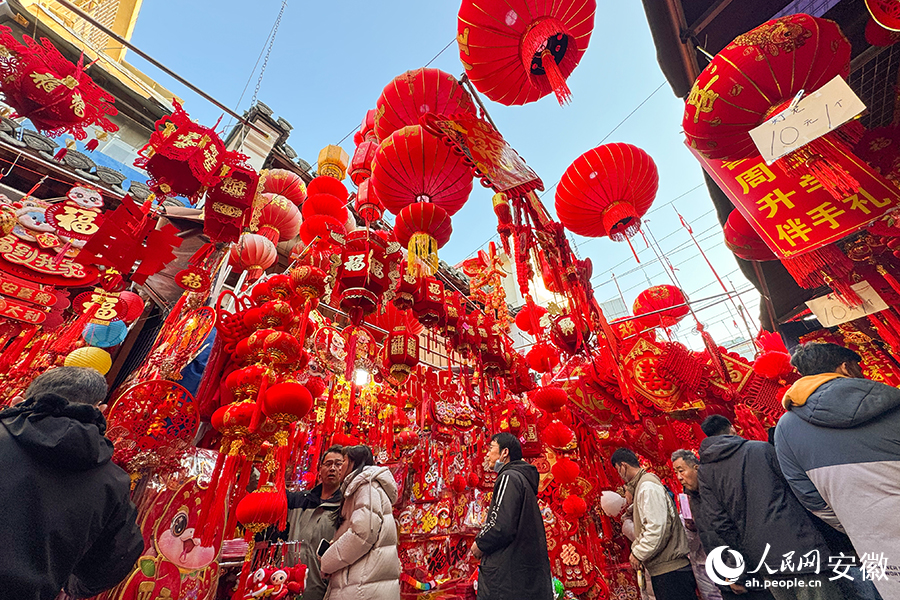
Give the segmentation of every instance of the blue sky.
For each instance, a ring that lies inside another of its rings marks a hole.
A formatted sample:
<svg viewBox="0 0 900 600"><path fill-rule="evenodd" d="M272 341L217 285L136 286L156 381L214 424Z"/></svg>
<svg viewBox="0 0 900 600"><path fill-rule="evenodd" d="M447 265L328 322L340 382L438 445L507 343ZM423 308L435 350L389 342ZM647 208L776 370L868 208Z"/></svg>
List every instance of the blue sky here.
<svg viewBox="0 0 900 600"><path fill-rule="evenodd" d="M577 156L602 141L635 143L655 159L661 176L658 197L644 222L678 269L676 276L694 301L722 292L679 221L673 206L689 221L718 273L740 289L749 287L725 245L698 165L681 141L682 101L673 95L664 80L640 2L599 2L591 43L581 62L568 81L574 98L571 104L561 108L552 95L524 107L507 107L481 98L502 133L550 188ZM358 126L366 110L373 107L382 89L396 74L425 65L455 37L458 2L398 0L321 2L292 1L287 5L258 97L295 126L288 143L310 164L324 145L336 143ZM246 111L259 74L252 71L280 8L281 0L258 0L252 4L235 0L144 2L132 42L228 106ZM637 265L626 243L572 236L579 255L593 259L597 298L602 302L619 296L609 274L615 273L627 305L649 284L671 283L664 270L638 235L633 242L643 264ZM454 234L440 256L452 265L472 254L495 234L496 220L491 209L491 192L477 185L466 206L453 218ZM190 116L212 126L222 112L131 53L126 58L184 99ZM735 337L733 309L727 304L719 304L698 314L720 343ZM455 42L430 65L458 76L463 72ZM755 323L759 299L754 291L743 296ZM701 342L682 325L679 338L697 348ZM553 189L542 198L553 213ZM609 135L622 120L646 99L646 103ZM241 103L237 104L248 78L251 82ZM342 145L352 154L352 135Z"/></svg>

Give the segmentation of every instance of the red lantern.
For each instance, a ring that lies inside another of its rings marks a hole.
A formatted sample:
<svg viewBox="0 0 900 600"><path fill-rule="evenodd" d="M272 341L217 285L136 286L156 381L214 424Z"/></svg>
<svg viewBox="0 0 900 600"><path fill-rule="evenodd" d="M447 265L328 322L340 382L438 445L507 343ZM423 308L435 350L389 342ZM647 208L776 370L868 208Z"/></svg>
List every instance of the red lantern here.
<svg viewBox="0 0 900 600"><path fill-rule="evenodd" d="M377 307L381 296L388 288L390 284L389 272L391 267L387 259L385 242L378 236L368 237L366 230L360 230L347 235L341 258L340 268L336 281L340 283L341 294L340 307L348 313L353 325L360 325L364 316L373 313Z"/></svg>
<svg viewBox="0 0 900 600"><path fill-rule="evenodd" d="M873 20L886 29L893 31L900 31L900 8L896 3L889 0L865 0L866 6Z"/></svg>
<svg viewBox="0 0 900 600"><path fill-rule="evenodd" d="M354 202L354 207L357 213L367 224L378 220L382 217L384 210L383 206L372 188L370 178L359 183L359 187L356 198Z"/></svg>
<svg viewBox="0 0 900 600"><path fill-rule="evenodd" d="M521 330L532 335L536 335L541 332L544 328L541 324L541 320L548 312L546 308L534 304L529 301L517 314L515 320L516 326Z"/></svg>
<svg viewBox="0 0 900 600"><path fill-rule="evenodd" d="M448 338L458 338L460 328L466 317L465 299L459 291L455 290L445 290L444 296L445 300L445 317L443 320L445 332Z"/></svg>
<svg viewBox="0 0 900 600"><path fill-rule="evenodd" d="M317 236L324 244L334 244L332 234L344 235L345 231L344 225L348 218L348 213L346 206L348 194L346 189L342 183L336 179L326 176L319 176L312 180L307 190L308 196L303 205L302 212L303 222L300 228L300 233L302 241L309 246Z"/></svg>
<svg viewBox="0 0 900 600"><path fill-rule="evenodd" d="M396 436L395 440L399 448L406 450L414 448L418 443L418 435L414 432L408 429L401 430Z"/></svg>
<svg viewBox="0 0 900 600"><path fill-rule="evenodd" d="M302 419L312 407L313 401L310 393L304 386L291 380L268 387L262 399L262 409L265 415L272 419L290 421ZM286 415L289 417L281 417L277 415Z"/></svg>
<svg viewBox="0 0 900 600"><path fill-rule="evenodd" d="M571 493L563 502L562 507L567 519L571 521L576 521L585 515L587 511L587 505L584 499Z"/></svg>
<svg viewBox="0 0 900 600"><path fill-rule="evenodd" d="M236 510L237 519L248 531L259 532L268 527L285 520L287 512L287 498L284 491L280 491L269 485L244 496L237 505Z"/></svg>
<svg viewBox="0 0 900 600"><path fill-rule="evenodd" d="M427 132L419 125L411 125L397 130L383 141L376 154L371 178L375 193L387 210L396 215L405 207L417 202L429 203L439 206L452 216L464 205L473 188L473 174L471 168L441 140Z"/></svg>
<svg viewBox="0 0 900 600"><path fill-rule="evenodd" d="M577 317L569 314L563 314L552 318L551 336L551 340L557 348L570 354L574 353L580 350L583 346L591 338L591 332L587 324Z"/></svg>
<svg viewBox="0 0 900 600"><path fill-rule="evenodd" d="M359 130L354 135L354 144L359 145L364 141L377 141L375 133L375 115L376 111L373 109L369 109L366 113L363 119Z"/></svg>
<svg viewBox="0 0 900 600"><path fill-rule="evenodd" d="M384 89L377 102L375 118L375 132L378 140L384 141L395 131L404 127L419 124L421 117L430 112L439 115L451 115L461 113L477 113L471 97L452 75L436 69L420 68L395 77Z"/></svg>
<svg viewBox="0 0 900 600"><path fill-rule="evenodd" d="M280 241L292 240L298 235L301 221L301 215L298 208L284 196L266 193L262 195L264 203L260 212L258 233L276 244Z"/></svg>
<svg viewBox="0 0 900 600"><path fill-rule="evenodd" d="M297 206L301 206L304 202L307 196L306 186L301 177L297 174L284 169L269 169L260 180L262 193L275 194L285 197L292 203Z"/></svg>
<svg viewBox="0 0 900 600"><path fill-rule="evenodd" d="M640 321L645 327L660 327L669 328L674 326L690 313L687 296L675 285L664 284L651 287L639 294L633 305L633 312L636 317L641 317ZM645 316L646 313L656 313Z"/></svg>
<svg viewBox="0 0 900 600"><path fill-rule="evenodd" d="M543 343L538 343L526 354L525 358L528 364L529 368L540 373L546 373L552 371L560 362L558 351L547 344Z"/></svg>
<svg viewBox="0 0 900 600"><path fill-rule="evenodd" d="M264 271L275 263L277 259L277 251L275 245L268 239L261 235L250 233L241 234L239 243L231 247L230 257L241 269L246 270L251 280L258 278Z"/></svg>
<svg viewBox="0 0 900 600"><path fill-rule="evenodd" d="M243 224L255 198L260 176L251 167L244 165L237 165L219 182L208 189L204 207L204 233L214 242L238 242Z"/></svg>
<svg viewBox="0 0 900 600"><path fill-rule="evenodd" d="M562 485L566 485L576 482L580 474L580 468L577 463L565 457L557 457L557 460L551 468L551 472L555 481Z"/></svg>
<svg viewBox="0 0 900 600"><path fill-rule="evenodd" d="M452 233L452 227L449 216L442 208L430 203L415 203L402 209L396 219L394 233L398 242L408 250L408 259L411 270L417 258L428 276L435 274L439 268L439 262L437 251L448 242Z"/></svg>
<svg viewBox="0 0 900 600"><path fill-rule="evenodd" d="M292 323L294 319L294 313L289 303L281 300L271 300L259 308L260 312L259 325L265 328L278 329L283 329L289 327Z"/></svg>
<svg viewBox="0 0 900 600"><path fill-rule="evenodd" d="M762 261L776 260L776 257L772 251L759 236L738 210L732 210L728 217L724 229L725 244L736 256L745 260Z"/></svg>
<svg viewBox="0 0 900 600"><path fill-rule="evenodd" d="M532 393L530 397L535 406L547 412L557 412L566 406L568 399L568 394L563 388L551 386L536 389Z"/></svg>
<svg viewBox="0 0 900 600"><path fill-rule="evenodd" d="M445 313L443 301L444 297L444 286L442 282L434 277L428 276L421 279L420 284L414 297L414 302L412 309L418 320L424 327L429 328L437 326L443 318Z"/></svg>
<svg viewBox="0 0 900 600"><path fill-rule="evenodd" d="M126 304L126 313L123 317L122 320L127 323L131 323L141 316L145 307L143 299L138 294L127 291L123 291L119 293L119 298L123 300Z"/></svg>
<svg viewBox="0 0 900 600"><path fill-rule="evenodd" d="M403 326L396 326L388 335L385 342L385 362L394 380L399 384L403 384L419 362L419 337L411 333Z"/></svg>
<svg viewBox="0 0 900 600"><path fill-rule="evenodd" d="M574 432L564 424L558 421L552 421L542 432L542 438L551 448L560 449L566 449L574 440Z"/></svg>
<svg viewBox="0 0 900 600"><path fill-rule="evenodd" d="M865 27L865 36L866 40L870 45L882 47L886 47L891 46L900 40L900 32L888 29L880 25L874 18L870 18Z"/></svg>
<svg viewBox="0 0 900 600"><path fill-rule="evenodd" d="M375 367L378 347L370 332L363 327L352 326L347 328L342 332L345 343L346 355L344 376L347 381L352 381L356 370L360 370L371 374Z"/></svg>
<svg viewBox="0 0 900 600"><path fill-rule="evenodd" d="M410 273L407 269L401 269L400 274L392 303L398 310L407 310L413 307L414 301L414 297L420 286L419 280L414 273Z"/></svg>
<svg viewBox="0 0 900 600"><path fill-rule="evenodd" d="M364 141L357 146L351 161L349 174L351 181L358 186L360 185L370 177L372 172L372 166L378 145L375 141Z"/></svg>
<svg viewBox="0 0 900 600"><path fill-rule="evenodd" d="M251 401L255 399L259 391L262 379L266 375L266 371L261 365L253 365L240 369L238 369L229 374L225 381L225 386L230 390L235 402Z"/></svg>
<svg viewBox="0 0 900 600"><path fill-rule="evenodd" d="M608 237L615 241L622 241L637 233L642 217L650 207L656 195L658 187L658 171L652 158L644 151L630 144L616 143L597 147L582 154L567 168L556 189L555 204L557 215L565 227L574 233L589 237Z"/></svg>
<svg viewBox="0 0 900 600"><path fill-rule="evenodd" d="M118 114L112 96L94 83L83 67L83 55L76 65L68 61L48 39L42 39L40 44L27 35L23 37L25 46L13 37L11 28L3 26L0 30L0 44L5 52L0 64L0 79L5 102L16 110L18 116L28 118L38 130L51 137L57 137L64 133L69 133L79 140L86 139L85 127L96 125L108 132L118 131L118 127L106 118Z"/></svg>
<svg viewBox="0 0 900 600"><path fill-rule="evenodd" d="M570 100L570 92L565 81L578 64L588 45L592 31L596 6L596 0L571 0L550 2L543 0L464 0L458 14L458 40L460 56L468 77L475 87L494 101L507 105L519 105L535 101L553 92L562 105Z"/></svg>

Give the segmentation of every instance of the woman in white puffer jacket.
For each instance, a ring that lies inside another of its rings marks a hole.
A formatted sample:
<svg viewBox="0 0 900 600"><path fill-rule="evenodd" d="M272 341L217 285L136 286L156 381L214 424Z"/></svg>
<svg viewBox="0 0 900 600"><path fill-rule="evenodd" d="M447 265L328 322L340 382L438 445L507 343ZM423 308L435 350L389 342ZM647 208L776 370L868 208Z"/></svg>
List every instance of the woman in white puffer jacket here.
<svg viewBox="0 0 900 600"><path fill-rule="evenodd" d="M321 573L329 578L325 600L400 600L399 576L401 569L397 548L398 540L392 505L397 499L397 485L389 469L375 466L371 450L365 446L344 447L343 503L340 512L339 525L333 542L321 558Z"/></svg>

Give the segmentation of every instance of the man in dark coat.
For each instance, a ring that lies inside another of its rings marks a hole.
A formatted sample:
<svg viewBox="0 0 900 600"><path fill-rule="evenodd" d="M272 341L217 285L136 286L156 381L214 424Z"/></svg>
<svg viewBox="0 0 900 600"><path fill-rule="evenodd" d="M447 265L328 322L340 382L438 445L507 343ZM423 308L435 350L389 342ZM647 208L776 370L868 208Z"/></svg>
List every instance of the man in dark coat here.
<svg viewBox="0 0 900 600"><path fill-rule="evenodd" d="M493 436L486 459L488 467L499 473L494 489L486 520L472 547L472 554L481 560L478 579L478 600L552 600L552 579L543 520L536 498L539 481L537 469L522 459L521 443L513 434L503 432Z"/></svg>
<svg viewBox="0 0 900 600"><path fill-rule="evenodd" d="M900 389L864 378L858 353L835 344L808 343L793 349L791 362L803 376L785 394L783 401L786 412L779 421L775 434L776 453L782 470L799 502L814 514L839 531L846 532L861 561L852 561L870 571L869 576L884 598L900 598L900 487ZM853 579L859 583L861 574Z"/></svg>
<svg viewBox="0 0 900 600"><path fill-rule="evenodd" d="M706 525L701 530L702 545L709 550L708 561L720 560L731 551L739 552L745 562L743 572L759 581L764 579L770 582L769 590L777 600L805 599L810 600L830 600L844 597L837 585L829 580L828 565L829 550L824 539L811 521L812 517L798 502L781 473L774 448L766 442L748 440L736 435L730 422L719 414L707 418L701 426L707 437L700 445L699 489L702 501L699 521ZM787 580L802 584L787 588Z"/></svg>
<svg viewBox="0 0 900 600"><path fill-rule="evenodd" d="M136 522L136 509L129 497L131 480L123 470L111 462L113 444L104 436L106 422L98 406L107 394L106 380L96 370L76 367L57 367L38 377L26 391L25 401L0 413L0 534L0 596L5 598L51 600L63 590L76 597L91 597L116 585L129 573L144 548L144 540Z"/></svg>

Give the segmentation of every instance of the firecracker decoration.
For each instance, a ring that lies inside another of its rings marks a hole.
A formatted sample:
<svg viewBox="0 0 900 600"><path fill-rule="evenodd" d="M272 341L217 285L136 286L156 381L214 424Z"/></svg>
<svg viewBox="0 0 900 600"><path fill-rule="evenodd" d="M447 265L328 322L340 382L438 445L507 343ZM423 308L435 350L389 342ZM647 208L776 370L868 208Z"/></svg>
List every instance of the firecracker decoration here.
<svg viewBox="0 0 900 600"><path fill-rule="evenodd" d="M17 116L28 118L38 130L51 137L57 137L67 132L79 140L86 139L85 127L98 126L109 133L119 130L107 117L117 115L113 97L94 83L90 76L84 71L83 56L74 64L67 60L49 40L42 38L40 44L27 35L23 36L24 45L14 38L10 27L2 26L0 30L0 86L6 102L16 110Z"/></svg>
<svg viewBox="0 0 900 600"><path fill-rule="evenodd" d="M464 260L462 266L465 274L470 277L469 286L473 299L483 304L503 330L508 331L511 320L507 303L503 280L507 275L503 267L503 257L497 253L495 242L489 242L487 251L479 250L476 257Z"/></svg>

